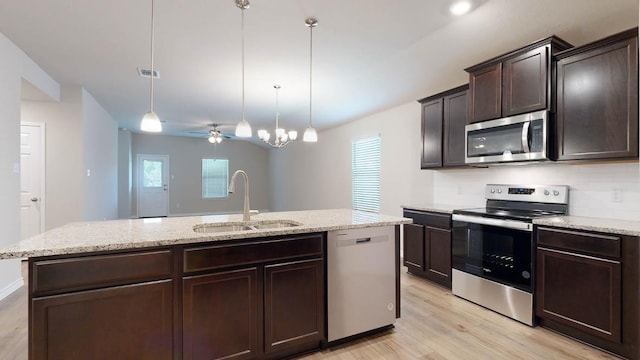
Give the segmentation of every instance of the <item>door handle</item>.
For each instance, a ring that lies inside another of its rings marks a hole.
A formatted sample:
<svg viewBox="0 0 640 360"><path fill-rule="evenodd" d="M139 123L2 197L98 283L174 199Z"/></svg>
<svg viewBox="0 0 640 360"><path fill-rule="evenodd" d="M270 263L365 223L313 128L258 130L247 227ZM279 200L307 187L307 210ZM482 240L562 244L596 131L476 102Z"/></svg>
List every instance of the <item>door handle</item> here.
<svg viewBox="0 0 640 360"><path fill-rule="evenodd" d="M37 202L38 200L38 198L36 197L32 197L30 200L33 202Z"/></svg>

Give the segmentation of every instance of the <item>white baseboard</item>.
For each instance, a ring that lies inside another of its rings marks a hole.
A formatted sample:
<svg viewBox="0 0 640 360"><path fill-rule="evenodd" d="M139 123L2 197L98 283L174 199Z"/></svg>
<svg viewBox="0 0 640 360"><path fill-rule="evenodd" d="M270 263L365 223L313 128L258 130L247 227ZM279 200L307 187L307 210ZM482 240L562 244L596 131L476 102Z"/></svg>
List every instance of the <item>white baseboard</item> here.
<svg viewBox="0 0 640 360"><path fill-rule="evenodd" d="M20 279L17 279L0 290L0 300L4 299L6 297L24 285L24 281L22 277L18 278Z"/></svg>

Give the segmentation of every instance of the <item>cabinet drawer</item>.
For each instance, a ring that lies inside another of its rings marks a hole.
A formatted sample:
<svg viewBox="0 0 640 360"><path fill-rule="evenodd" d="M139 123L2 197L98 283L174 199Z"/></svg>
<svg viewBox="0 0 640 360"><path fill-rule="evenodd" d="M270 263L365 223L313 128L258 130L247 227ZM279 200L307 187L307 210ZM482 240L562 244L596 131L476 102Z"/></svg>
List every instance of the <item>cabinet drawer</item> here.
<svg viewBox="0 0 640 360"><path fill-rule="evenodd" d="M538 245L542 245L560 249L568 250L591 255L596 255L618 259L621 255L621 237L612 235L605 235L589 233L557 229L539 227L537 234L537 241Z"/></svg>
<svg viewBox="0 0 640 360"><path fill-rule="evenodd" d="M447 214L441 214L437 213L425 212L410 210L404 210L404 217L412 218L415 224L418 224L426 226L440 228L448 230L451 229L451 215Z"/></svg>
<svg viewBox="0 0 640 360"><path fill-rule="evenodd" d="M184 249L184 272L192 272L248 264L315 255L320 256L323 254L322 235L319 234L314 236L310 236L271 240L259 241L241 244L224 245L224 244L203 247Z"/></svg>
<svg viewBox="0 0 640 360"><path fill-rule="evenodd" d="M87 256L67 259L34 261L31 266L34 295L50 294L63 291L65 292L125 284L171 277L172 269L172 250L154 251L133 253Z"/></svg>

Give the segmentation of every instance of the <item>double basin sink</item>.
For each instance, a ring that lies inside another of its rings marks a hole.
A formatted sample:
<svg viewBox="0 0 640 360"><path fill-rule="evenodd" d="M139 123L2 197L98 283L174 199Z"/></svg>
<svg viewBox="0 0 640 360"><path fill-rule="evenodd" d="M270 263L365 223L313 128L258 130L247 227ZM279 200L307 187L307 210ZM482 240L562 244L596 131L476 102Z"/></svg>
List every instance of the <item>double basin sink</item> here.
<svg viewBox="0 0 640 360"><path fill-rule="evenodd" d="M267 229L278 229L294 227L302 225L302 223L290 220L262 220L258 221L243 221L231 222L209 223L197 224L193 226L193 230L198 233L219 233L228 232L251 231L255 231Z"/></svg>

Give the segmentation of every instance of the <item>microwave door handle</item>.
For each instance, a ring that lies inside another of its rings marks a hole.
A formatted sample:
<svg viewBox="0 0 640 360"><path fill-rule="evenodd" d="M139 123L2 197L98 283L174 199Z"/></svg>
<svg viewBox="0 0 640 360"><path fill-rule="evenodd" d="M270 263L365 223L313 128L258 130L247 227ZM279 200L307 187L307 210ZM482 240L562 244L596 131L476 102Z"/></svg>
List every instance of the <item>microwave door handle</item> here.
<svg viewBox="0 0 640 360"><path fill-rule="evenodd" d="M527 121L523 123L522 134L521 140L522 142L522 146L524 153L528 153L530 152L529 139L529 135L530 123L531 122Z"/></svg>

